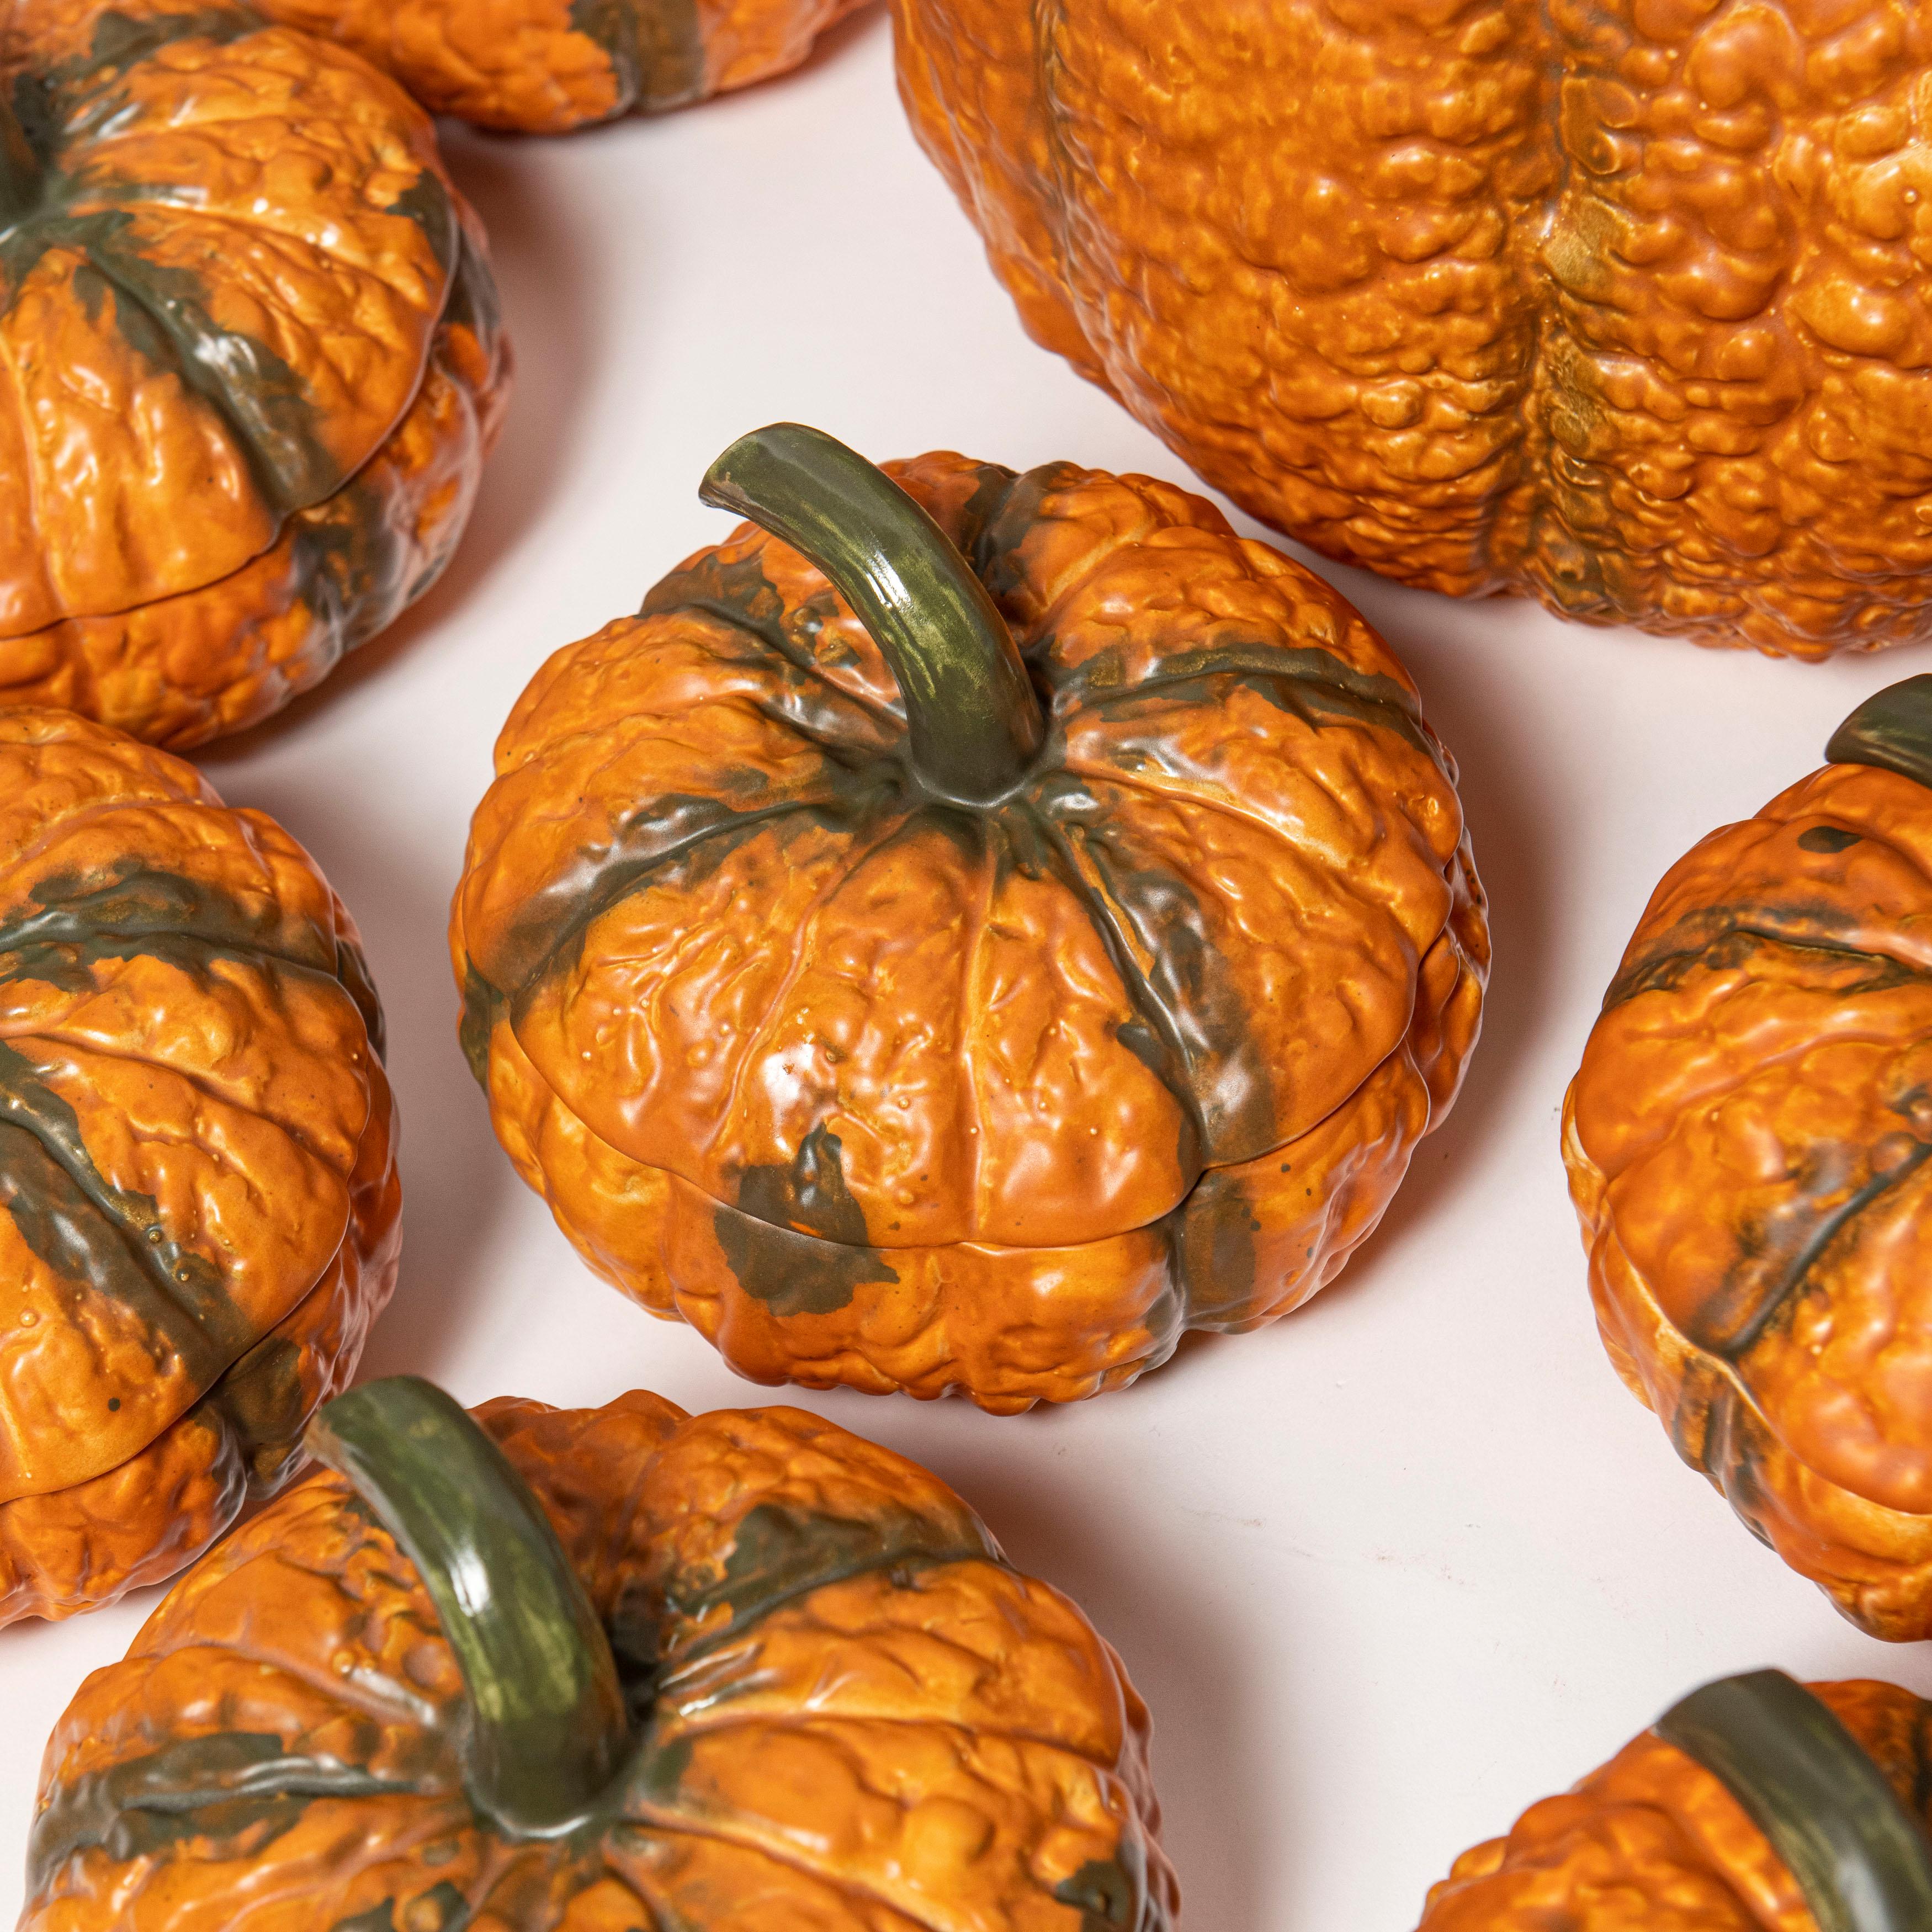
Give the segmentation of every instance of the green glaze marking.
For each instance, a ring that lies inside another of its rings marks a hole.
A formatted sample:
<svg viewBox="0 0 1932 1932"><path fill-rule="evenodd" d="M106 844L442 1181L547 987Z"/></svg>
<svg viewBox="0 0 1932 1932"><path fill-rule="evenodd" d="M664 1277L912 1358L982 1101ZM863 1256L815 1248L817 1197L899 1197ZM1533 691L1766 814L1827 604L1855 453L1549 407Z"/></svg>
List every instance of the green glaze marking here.
<svg viewBox="0 0 1932 1932"><path fill-rule="evenodd" d="M43 164L14 103L0 91L0 230L26 217L38 201L43 190Z"/></svg>
<svg viewBox="0 0 1932 1932"><path fill-rule="evenodd" d="M1244 993L1217 947L1200 900L1190 884L1166 867L1161 854L1138 849L1132 820L1112 813L1080 780L1064 774L1039 787L1034 803L1070 870L1080 878L1090 918L1114 946L1116 960L1131 961L1142 1012L1158 1014L1160 1035L1178 1058L1178 1074L1196 1116L1205 1162L1228 1166L1258 1156L1279 1142L1282 1108L1277 1104L1275 1073L1253 1033Z"/></svg>
<svg viewBox="0 0 1932 1932"><path fill-rule="evenodd" d="M289 914L266 895L252 902L239 901L214 885L150 868L135 856L87 874L52 874L36 883L26 909L0 925L0 964L8 977L33 979L72 992L86 992L93 984L84 968L99 961L154 956L200 978L218 958L236 958L262 967L318 974L337 980L358 1007L375 1051L383 1051L384 1024L380 1004L359 946Z"/></svg>
<svg viewBox="0 0 1932 1932"><path fill-rule="evenodd" d="M490 982L515 998L574 958L585 931L604 913L662 876L701 880L746 842L782 820L828 826L846 835L851 830L842 805L796 795L777 802L740 809L717 797L668 794L654 797L617 823L606 842L580 848L529 895L488 964Z"/></svg>
<svg viewBox="0 0 1932 1932"><path fill-rule="evenodd" d="M1453 782L1455 775L1446 752L1424 725L1414 696L1394 679L1359 671L1323 649L1234 641L1209 649L1180 652L1161 659L1156 670L1126 682L1118 650L1104 649L1056 679L1054 688L1057 703L1076 699L1100 711L1148 704L1162 710L1177 704L1219 705L1231 688L1245 688L1318 729L1340 722L1390 733L1412 746Z"/></svg>
<svg viewBox="0 0 1932 1932"><path fill-rule="evenodd" d="M1812 1694L1782 1672L1768 1670L1708 1684L1673 1707L1654 1726L1658 1735L1718 1777L1763 1833L1796 1879L1822 1932L1924 1932L1932 1923L1932 1845L1879 1768L1835 1714Z"/></svg>
<svg viewBox="0 0 1932 1932"><path fill-rule="evenodd" d="M31 1829L28 1856L29 1895L40 1894L70 1858L97 1847L116 1864L166 1852L187 1842L204 1838L214 1841L208 1856L218 1858L254 1856L295 1826L316 1798L359 1798L416 1793L429 1788L419 1784L384 1778L338 1762L292 1754L274 1734L230 1731L184 1740L55 1787Z"/></svg>
<svg viewBox="0 0 1932 1932"><path fill-rule="evenodd" d="M510 1835L536 1836L567 1831L585 1820L618 1770L629 1741L625 1704L608 1640L542 1508L498 1448L448 1396L422 1380L403 1376L364 1384L326 1405L308 1428L307 1444L316 1458L344 1475L395 1538L418 1572L459 1663L469 1700L466 1781L477 1807Z"/></svg>
<svg viewBox="0 0 1932 1932"><path fill-rule="evenodd" d="M1255 1238L1262 1230L1242 1182L1223 1169L1211 1168L1204 1172L1182 1203L1168 1216L1168 1234L1184 1294L1186 1327L1222 1332L1237 1331L1254 1318L1258 1261Z"/></svg>
<svg viewBox="0 0 1932 1932"><path fill-rule="evenodd" d="M712 465L700 491L704 501L748 518L803 554L836 584L877 643L898 683L905 710L910 767L930 792L957 804L987 805L1008 794L1022 782L1045 740L1044 719L1018 651L986 589L931 517L883 472L832 438L801 425L779 423L735 442Z"/></svg>
<svg viewBox="0 0 1932 1932"><path fill-rule="evenodd" d="M1840 828L1821 825L1813 826L1800 834L1796 842L1799 849L1809 853L1826 854L1838 854L1863 841L1862 834Z"/></svg>
<svg viewBox="0 0 1932 1932"><path fill-rule="evenodd" d="M0 924L0 959L10 958L10 976L29 976L80 991L90 982L73 977L74 968L104 959L128 959L186 940L202 960L218 955L280 963L334 976L340 956L337 941L308 921L290 919L266 892L251 902L240 902L215 885L149 867L136 856L91 872L52 874L35 882L27 909Z"/></svg>
<svg viewBox="0 0 1932 1932"><path fill-rule="evenodd" d="M958 543L978 576L995 598L1010 593L1023 584L1027 574L1022 552L1025 539L1040 517L1046 497L1054 490L1076 482L1081 473L1075 465L1053 462L1018 476L1003 465L979 465L977 486L964 508Z"/></svg>
<svg viewBox="0 0 1932 1932"><path fill-rule="evenodd" d="M1888 769L1923 784L1932 785L1932 674L1920 674L1885 688L1863 702L1840 724L1827 743L1824 754L1828 763L1865 764Z"/></svg>
<svg viewBox="0 0 1932 1932"><path fill-rule="evenodd" d="M154 1335L178 1356L196 1388L205 1389L256 1339L212 1262L166 1237L154 1197L112 1187L98 1171L73 1106L46 1083L32 1064L10 1046L0 1042L0 1200L28 1247L63 1280L82 1282L135 1310Z"/></svg>
<svg viewBox="0 0 1932 1932"><path fill-rule="evenodd" d="M488 1092L490 1040L502 1001L495 988L477 972L473 964L466 960L459 1029L459 1043L478 1086Z"/></svg>
<svg viewBox="0 0 1932 1932"><path fill-rule="evenodd" d="M832 1313L850 1305L859 1288L869 1284L896 1284L899 1276L880 1250L816 1238L720 1203L712 1210L713 1232L732 1274L743 1291L778 1317Z"/></svg>
<svg viewBox="0 0 1932 1932"><path fill-rule="evenodd" d="M744 1171L739 1184L737 1206L759 1219L852 1246L867 1246L868 1236L862 1208L850 1192L843 1173L841 1142L821 1121L805 1136L791 1163L750 1166Z"/></svg>
<svg viewBox="0 0 1932 1932"><path fill-rule="evenodd" d="M705 83L704 40L696 0L572 0L569 17L572 28L596 41L611 59L618 91L614 114L631 110L654 112L682 106L702 98Z"/></svg>
<svg viewBox="0 0 1932 1932"><path fill-rule="evenodd" d="M783 1604L827 1586L875 1571L902 1574L956 1562L981 1561L1004 1564L1004 1557L985 1526L963 1505L940 1517L882 1498L870 1515L853 1520L795 1510L780 1504L761 1502L747 1510L734 1526L732 1549L720 1574L706 1565L694 1574L673 1574L665 1585L665 1609L674 1617L700 1623L723 1606L728 1620L676 1652L674 1667L681 1671Z"/></svg>
<svg viewBox="0 0 1932 1932"><path fill-rule="evenodd" d="M210 1390L202 1405L228 1423L250 1463L252 1486L260 1488L277 1476L297 1452L309 1400L302 1378L302 1349L288 1336L271 1334L238 1358Z"/></svg>
<svg viewBox="0 0 1932 1932"><path fill-rule="evenodd" d="M1159 1921L1147 1894L1144 1851L1137 1841L1122 1840L1112 1859L1088 1861L1078 1872L1054 1888L1054 1898L1082 1912L1080 1932L1149 1932Z"/></svg>
<svg viewBox="0 0 1932 1932"><path fill-rule="evenodd" d="M1755 1222L1739 1244L1742 1258L1685 1326L1687 1338L1711 1353L1734 1362L1742 1360L1802 1293L1810 1274L1834 1243L1859 1216L1910 1178L1932 1156L1932 1144L1917 1141L1898 1163L1852 1186L1856 1166L1869 1162L1869 1150L1823 1141L1809 1149L1808 1180L1817 1183Z"/></svg>
<svg viewBox="0 0 1932 1932"><path fill-rule="evenodd" d="M640 617L696 612L751 635L761 648L808 673L814 668L810 653L804 650L785 628L783 598L764 574L760 558L754 554L729 562L707 553L661 578L646 594L638 613Z"/></svg>
<svg viewBox="0 0 1932 1932"><path fill-rule="evenodd" d="M1866 992L1931 977L1925 971L1886 956L1870 953L1835 938L1822 921L1848 924L1835 910L1805 902L1790 908L1770 904L1710 908L1687 914L1622 969L1606 990L1602 1006L1605 1012L1645 992L1672 989L1700 968L1730 970L1747 961L1754 952L1766 946L1785 947L1828 970L1856 972L1857 990Z"/></svg>

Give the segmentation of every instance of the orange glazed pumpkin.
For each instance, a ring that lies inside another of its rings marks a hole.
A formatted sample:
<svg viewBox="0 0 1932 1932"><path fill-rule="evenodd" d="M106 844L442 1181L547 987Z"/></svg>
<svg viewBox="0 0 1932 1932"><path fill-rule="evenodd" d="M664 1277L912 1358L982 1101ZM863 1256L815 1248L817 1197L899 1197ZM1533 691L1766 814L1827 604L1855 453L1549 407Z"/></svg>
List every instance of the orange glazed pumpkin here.
<svg viewBox="0 0 1932 1932"><path fill-rule="evenodd" d="M451 927L467 1049L506 1148L590 1262L654 1312L688 1319L752 1378L968 1396L1002 1412L1120 1386L1166 1358L1184 1329L1258 1327L1314 1294L1376 1224L1421 1136L1449 1107L1477 1030L1488 940L1452 774L1401 665L1342 599L1280 553L1238 538L1210 505L1160 483L1051 464L1025 474L939 454L880 472L818 432L782 424L744 440L715 466L706 494L766 524L692 558L652 590L641 613L553 656L520 700L497 745L497 778L476 814Z"/></svg>
<svg viewBox="0 0 1932 1932"><path fill-rule="evenodd" d="M1800 1686L1778 1672L1760 1672L1704 1686L1567 1793L1532 1806L1508 1835L1466 1852L1430 1894L1420 1932L1922 1932L1932 1920L1932 1705L1892 1684L1865 1681Z"/></svg>
<svg viewBox="0 0 1932 1932"><path fill-rule="evenodd" d="M58 704L177 748L256 722L317 680L434 580L461 532L505 394L506 362L480 230L442 172L429 121L394 85L353 56L231 5L134 0L0 0L0 701Z"/></svg>
<svg viewBox="0 0 1932 1932"><path fill-rule="evenodd" d="M468 1415L430 1385L404 1378L358 1388L322 1412L315 1448L332 1466L247 1525L174 1588L119 1663L90 1677L56 1730L45 1758L21 1932L1168 1932L1177 1905L1147 1764L1148 1720L1116 1656L1066 1598L1013 1570L974 1512L923 1469L792 1408L685 1414L643 1392L590 1411L497 1400Z"/></svg>
<svg viewBox="0 0 1932 1932"><path fill-rule="evenodd" d="M976 223L1030 332L1101 385L1244 507L1329 555L1450 594L1525 592L1564 614L1813 658L1932 634L1932 19L1901 0L895 0L901 87L918 135Z"/></svg>
<svg viewBox="0 0 1932 1932"><path fill-rule="evenodd" d="M1708 836L1668 873L1654 894L1610 987L1564 1108L1564 1145L1601 1334L1619 1373L1664 1422L1682 1456L1711 1477L1747 1524L1866 1629L1891 1639L1932 1638L1932 676L1886 689L1854 712L1826 747L1830 762L1744 821Z"/></svg>
<svg viewBox="0 0 1932 1932"><path fill-rule="evenodd" d="M340 40L392 74L429 110L492 128L528 133L558 133L628 112L671 110L794 68L808 56L818 34L852 11L862 0L259 0L272 17Z"/></svg>
<svg viewBox="0 0 1932 1932"><path fill-rule="evenodd" d="M227 1526L248 1497L273 1492L293 1470L308 1415L348 1379L394 1279L399 1234L393 1102L380 1062L381 1018L351 920L304 850L263 814L227 809L190 766L67 712L0 712L0 1622L86 1610L182 1568Z"/></svg>

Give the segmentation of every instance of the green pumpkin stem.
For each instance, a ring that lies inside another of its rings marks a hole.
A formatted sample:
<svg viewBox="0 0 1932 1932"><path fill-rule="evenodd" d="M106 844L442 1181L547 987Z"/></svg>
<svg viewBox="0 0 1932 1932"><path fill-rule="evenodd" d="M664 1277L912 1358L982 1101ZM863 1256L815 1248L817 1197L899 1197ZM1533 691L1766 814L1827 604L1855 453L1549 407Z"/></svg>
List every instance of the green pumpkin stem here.
<svg viewBox="0 0 1932 1932"><path fill-rule="evenodd" d="M1867 764L1891 770L1922 784L1932 786L1932 674L1919 674L1884 688L1858 705L1838 728L1826 746L1825 757L1829 763Z"/></svg>
<svg viewBox="0 0 1932 1932"><path fill-rule="evenodd" d="M461 1671L470 1706L468 1780L472 1801L504 1830L515 1835L551 1834L580 1820L617 1773L629 1739L624 1702L609 1642L541 1506L495 1444L448 1394L416 1377L397 1377L360 1386L323 1406L310 1426L306 1445L317 1460L345 1476L403 1548L430 1594Z"/></svg>
<svg viewBox="0 0 1932 1932"><path fill-rule="evenodd" d="M44 167L28 138L4 86L0 86L0 232L29 213L39 201L44 186Z"/></svg>
<svg viewBox="0 0 1932 1932"><path fill-rule="evenodd" d="M804 425L783 422L753 432L734 444L710 466L699 492L704 502L749 518L799 550L830 578L878 645L899 686L907 719L910 764L922 783L935 795L962 804L986 805L1010 791L1022 781L1044 740L1044 720L1018 650L986 586L928 513L878 467L831 436Z"/></svg>
<svg viewBox="0 0 1932 1932"><path fill-rule="evenodd" d="M1706 1684L1674 1706L1654 1727L1659 1735L1718 1778L1766 1837L1798 1885L1820 1932L1924 1932L1932 1925L1932 1844L1881 1771L1834 1714L1814 1695L1781 1672L1766 1670Z"/></svg>

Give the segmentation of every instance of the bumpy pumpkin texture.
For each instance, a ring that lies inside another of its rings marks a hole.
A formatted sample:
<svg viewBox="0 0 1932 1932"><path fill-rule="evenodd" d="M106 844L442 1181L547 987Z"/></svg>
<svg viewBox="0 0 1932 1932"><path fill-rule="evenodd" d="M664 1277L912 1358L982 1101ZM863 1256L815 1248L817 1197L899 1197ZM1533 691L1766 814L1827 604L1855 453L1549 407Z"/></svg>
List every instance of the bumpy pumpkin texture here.
<svg viewBox="0 0 1932 1932"><path fill-rule="evenodd" d="M656 112L677 107L780 74L804 61L819 34L852 11L863 0L260 0L272 17L343 42L395 76L428 109L489 128L527 133L558 133L631 112Z"/></svg>
<svg viewBox="0 0 1932 1932"><path fill-rule="evenodd" d="M254 723L316 682L432 583L460 536L506 393L507 359L480 229L443 173L428 119L394 85L353 56L230 4L184 8L151 0L0 0L0 700L58 704L177 748Z"/></svg>
<svg viewBox="0 0 1932 1932"><path fill-rule="evenodd" d="M1563 1142L1602 1335L1620 1374L1663 1420L1681 1455L1709 1475L1748 1525L1868 1630L1893 1639L1932 1636L1932 678L1918 677L1869 700L1832 741L1829 764L1771 801L1754 818L1711 834L1665 875L1628 946L1566 1101Z"/></svg>
<svg viewBox="0 0 1932 1932"><path fill-rule="evenodd" d="M572 1600L579 1626L528 1660L533 1676L560 1651L597 1653L575 1721L551 1736L560 1776L531 1776L532 1748L494 1761L490 1748L542 1700L466 1640L505 1606L492 1595L514 1552L493 1516L458 1532L464 1601L447 1618L449 1547L412 1559L380 1517L422 1444L365 1454L351 1486L334 1472L312 1478L227 1541L169 1595L122 1661L88 1680L48 1745L22 1932L208 1932L257 1920L283 1931L714 1932L1166 1932L1176 1907L1147 1766L1148 1719L1115 1655L1066 1598L1013 1570L973 1512L926 1472L819 1420L788 1408L687 1415L641 1392L592 1411L499 1400L476 1412L560 1549L512 1599ZM502 1800L508 1784L548 1803L600 1724L613 1735L584 1801L540 1830L520 1828ZM438 1442L440 1460L488 1480L472 1450ZM424 1533L440 1544L460 1500Z"/></svg>
<svg viewBox="0 0 1932 1932"><path fill-rule="evenodd" d="M918 135L976 223L1030 332L1112 392L1208 479L1252 512L1330 555L1450 594L1525 592L1564 614L1809 657L1925 636L1932 583L1932 134L1925 103L1932 28L1906 0L1269 0L895 1L901 87Z"/></svg>
<svg viewBox="0 0 1932 1932"><path fill-rule="evenodd" d="M1834 1742L1864 1760L1851 1769L1872 1784L1846 1812L1836 1838L1817 1839L1807 1804L1844 1797L1845 1766L1805 1735L1772 1738L1750 1731L1720 1777L1704 1758L1707 1737L1682 1748L1672 1720L1700 1701L1694 1696L1564 1794L1532 1805L1508 1834L1463 1852L1447 1880L1432 1888L1419 1932L1906 1932L1932 1910L1932 1705L1890 1684L1867 1681L1810 1685L1810 1693L1843 1727Z"/></svg>
<svg viewBox="0 0 1932 1932"><path fill-rule="evenodd" d="M878 642L826 576L788 544L751 530L691 559L652 590L642 612L554 656L521 698L497 745L497 779L478 811L451 926L466 1045L506 1148L591 1264L653 1312L688 1319L753 1379L967 1395L998 1411L1115 1388L1166 1359L1186 1328L1252 1328L1312 1295L1376 1225L1420 1137L1448 1108L1477 1030L1488 940L1449 759L1420 718L1413 686L1385 646L1340 597L1278 552L1238 538L1210 505L1160 483L1052 464L1024 475L942 454L892 467L1001 636L1038 742L1000 796L974 804L937 794L920 768L970 738L978 700L909 707Z"/></svg>
<svg viewBox="0 0 1932 1932"><path fill-rule="evenodd" d="M66 712L0 712L0 1621L71 1614L179 1570L227 1526L248 1496L272 1493L292 1473L309 1414L347 1381L393 1283L399 1232L393 1103L380 1065L381 1018L351 919L302 849L264 814L227 809L190 766Z"/></svg>

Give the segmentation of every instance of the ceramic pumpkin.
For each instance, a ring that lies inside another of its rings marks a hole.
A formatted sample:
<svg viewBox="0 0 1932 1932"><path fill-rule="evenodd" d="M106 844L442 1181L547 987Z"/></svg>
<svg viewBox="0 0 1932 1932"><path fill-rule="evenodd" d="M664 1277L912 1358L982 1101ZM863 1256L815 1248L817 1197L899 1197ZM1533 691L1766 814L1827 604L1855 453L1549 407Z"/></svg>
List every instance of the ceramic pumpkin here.
<svg viewBox="0 0 1932 1932"><path fill-rule="evenodd" d="M58 704L178 749L257 722L316 682L434 580L461 532L506 392L506 355L480 230L442 172L429 120L394 85L352 56L226 3L184 7L166 0L0 0L0 702Z"/></svg>
<svg viewBox="0 0 1932 1932"><path fill-rule="evenodd" d="M752 1378L968 1396L1000 1412L1119 1386L1166 1358L1185 1328L1252 1328L1312 1295L1376 1224L1420 1136L1449 1107L1478 1027L1488 940L1450 762L1389 650L1336 594L1277 551L1238 538L1211 506L1159 482L1051 464L1027 473L935 454L881 472L818 431L782 424L744 440L714 466L706 494L758 521L664 578L632 618L554 655L520 699L497 744L496 779L476 814L451 927L466 1046L506 1148L590 1264L655 1312L689 1320Z"/></svg>
<svg viewBox="0 0 1932 1932"><path fill-rule="evenodd" d="M469 1416L430 1385L404 1378L358 1388L321 1412L315 1448L330 1466L242 1528L174 1588L119 1663L88 1678L49 1744L31 1846L25 1932L200 1932L260 1919L284 1932L1166 1932L1177 1906L1147 1766L1148 1718L1116 1656L1066 1598L1012 1570L972 1510L924 1470L791 1408L686 1414L642 1392L591 1411L499 1400Z"/></svg>
<svg viewBox="0 0 1932 1932"><path fill-rule="evenodd" d="M794 68L808 56L818 34L852 11L861 0L259 0L272 17L339 40L395 76L428 108L490 128L527 133L557 133L626 113L669 110L764 80Z"/></svg>
<svg viewBox="0 0 1932 1932"><path fill-rule="evenodd" d="M1759 1672L1704 1686L1566 1794L1533 1805L1507 1836L1468 1850L1430 1894L1420 1932L1913 1932L1932 1923L1932 1705L1888 1683L1856 1682L1802 1687L1778 1672Z"/></svg>
<svg viewBox="0 0 1932 1932"><path fill-rule="evenodd" d="M895 0L901 88L918 136L975 220L1030 333L1105 388L1243 507L1328 554L1438 592L1528 593L1564 615L1810 657L1932 634L1932 131L1924 103L1932 50L1921 10L1900 0L1200 0L1183 8L1150 0Z"/></svg>
<svg viewBox="0 0 1932 1932"><path fill-rule="evenodd" d="M1623 1379L1660 1417L1680 1454L1720 1487L1744 1521L1865 1628L1887 1638L1932 1638L1932 679L1919 676L1877 694L1845 721L1826 749L1829 762L1743 821L1705 838L1660 882L1625 952L1565 1102L1563 1142L1601 1334Z"/></svg>
<svg viewBox="0 0 1932 1932"><path fill-rule="evenodd" d="M190 766L67 712L0 712L0 1622L88 1609L184 1567L226 1527L248 1498L272 1493L292 1472L308 1416L348 1379L394 1279L399 1232L394 1107L379 1058L382 1022L352 922L306 853L262 813L226 808Z"/></svg>

